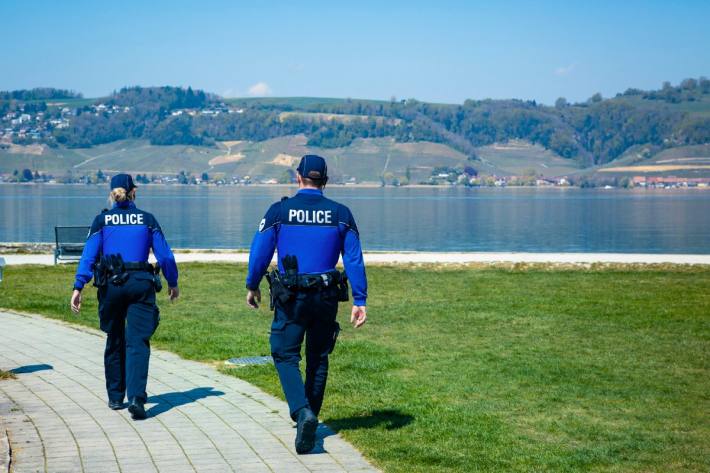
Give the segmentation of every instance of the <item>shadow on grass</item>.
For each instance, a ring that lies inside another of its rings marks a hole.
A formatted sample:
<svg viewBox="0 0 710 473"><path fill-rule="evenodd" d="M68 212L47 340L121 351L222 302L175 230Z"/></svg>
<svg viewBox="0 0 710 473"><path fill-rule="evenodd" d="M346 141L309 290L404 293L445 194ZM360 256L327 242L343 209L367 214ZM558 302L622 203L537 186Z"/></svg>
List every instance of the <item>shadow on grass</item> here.
<svg viewBox="0 0 710 473"><path fill-rule="evenodd" d="M37 364L35 365L27 365L15 368L10 370L11 373L16 374L25 374L32 373L40 371L49 370L53 370L53 366L46 364Z"/></svg>
<svg viewBox="0 0 710 473"><path fill-rule="evenodd" d="M316 434L316 447L308 454L315 454L328 453L325 448L324 441L327 437L334 435L338 432L345 430L369 429L384 425L386 430L393 430L401 428L411 423L415 419L411 415L403 413L397 410L388 409L384 410L376 410L369 414L358 416L354 416L338 419L331 419L324 423L319 424Z"/></svg>
<svg viewBox="0 0 710 473"><path fill-rule="evenodd" d="M339 432L343 430L369 429L382 426L387 430L395 430L403 427L409 424L414 420L413 416L400 412L402 411L391 409L376 410L368 414L337 419L332 419L327 421L327 426L335 432Z"/></svg>
<svg viewBox="0 0 710 473"><path fill-rule="evenodd" d="M147 399L147 403L155 403L155 405L149 408L146 413L148 417L154 417L170 410L170 409L192 403L198 400L213 396L223 396L225 393L221 391L217 391L212 387L199 387L187 391L179 392L172 392L151 396Z"/></svg>

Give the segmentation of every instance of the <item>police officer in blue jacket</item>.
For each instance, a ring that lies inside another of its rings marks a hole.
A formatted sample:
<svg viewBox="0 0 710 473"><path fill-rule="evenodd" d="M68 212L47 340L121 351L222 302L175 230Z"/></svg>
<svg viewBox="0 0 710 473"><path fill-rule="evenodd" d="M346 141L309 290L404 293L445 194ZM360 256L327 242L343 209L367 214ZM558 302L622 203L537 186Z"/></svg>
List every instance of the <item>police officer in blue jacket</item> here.
<svg viewBox="0 0 710 473"><path fill-rule="evenodd" d="M346 277L352 286L353 304L350 321L358 328L366 322L367 281L357 226L349 208L323 196L323 190L327 182L327 167L324 158L314 155L305 155L301 160L297 170L299 190L295 196L273 204L261 221L251 246L246 286L248 290L247 305L256 309L261 299L259 284L266 272L276 248L278 255L278 270L269 274L271 298L275 313L271 328L270 342L272 355L293 420L297 422L295 446L299 455L314 449L319 412L323 401L328 371L328 355L332 352L339 329L336 319L338 300L347 300ZM301 348L304 337L306 342L306 378L304 383L299 368ZM341 254L347 276L334 269Z"/></svg>
<svg viewBox="0 0 710 473"><path fill-rule="evenodd" d="M170 301L179 297L177 266L172 252L155 217L135 206L136 187L131 176L127 174L118 174L111 179L111 195L112 208L103 212L94 219L76 274L73 294L71 298L71 309L77 314L81 307L81 290L93 278L98 290L100 328L107 333L104 361L108 406L115 410L123 408L126 393L129 401L128 409L133 419L144 419L146 415L144 405L147 399L146 389L150 351L150 339L159 324L159 310L156 304L156 293L161 287L158 271L147 262L151 248L168 283Z"/></svg>

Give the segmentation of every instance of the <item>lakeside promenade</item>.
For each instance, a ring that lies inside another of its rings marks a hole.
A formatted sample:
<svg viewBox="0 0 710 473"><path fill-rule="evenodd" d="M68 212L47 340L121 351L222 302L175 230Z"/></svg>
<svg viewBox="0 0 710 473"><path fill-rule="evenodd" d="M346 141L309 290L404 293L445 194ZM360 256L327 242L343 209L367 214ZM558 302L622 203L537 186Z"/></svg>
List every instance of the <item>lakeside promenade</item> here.
<svg viewBox="0 0 710 473"><path fill-rule="evenodd" d="M294 429L286 403L235 377L221 374L211 365L186 360L163 350L152 349L147 409L149 418L139 422L131 421L127 410L113 411L106 407L102 359L104 333L33 315L0 311L0 366L15 373L15 379L0 379L0 472L97 473L146 472L377 472L361 454L322 423L319 427L316 450L309 455L297 455L293 446Z"/></svg>
<svg viewBox="0 0 710 473"><path fill-rule="evenodd" d="M710 254L667 254L593 253L542 253L510 252L364 252L365 264L471 264L480 263L484 264L509 263L577 265L594 264L687 264L710 265ZM245 251L229 251L197 249L193 250L176 250L175 255L177 263L198 262L214 262L247 263L249 254ZM53 254L0 254L5 260L7 265L35 264L40 265L54 265Z"/></svg>

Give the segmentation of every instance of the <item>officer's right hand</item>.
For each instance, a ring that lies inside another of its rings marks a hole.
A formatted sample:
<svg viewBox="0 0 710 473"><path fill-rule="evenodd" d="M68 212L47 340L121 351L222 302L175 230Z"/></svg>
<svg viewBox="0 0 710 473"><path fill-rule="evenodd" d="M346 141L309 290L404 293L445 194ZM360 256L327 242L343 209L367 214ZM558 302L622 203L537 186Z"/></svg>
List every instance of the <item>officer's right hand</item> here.
<svg viewBox="0 0 710 473"><path fill-rule="evenodd" d="M72 294L70 304L72 312L76 314L78 314L81 308L81 304L82 300L81 291L74 289L73 293Z"/></svg>
<svg viewBox="0 0 710 473"><path fill-rule="evenodd" d="M178 298L179 296L179 290L177 286L175 287L170 287L168 288L168 292L169 300L172 301Z"/></svg>
<svg viewBox="0 0 710 473"><path fill-rule="evenodd" d="M254 309L258 309L258 303L261 303L261 297L260 288L255 290L249 290L246 297L246 301L248 306Z"/></svg>
<svg viewBox="0 0 710 473"><path fill-rule="evenodd" d="M357 306L353 305L351 313L351 322L355 328L359 328L365 323L367 319L367 315L366 306Z"/></svg>

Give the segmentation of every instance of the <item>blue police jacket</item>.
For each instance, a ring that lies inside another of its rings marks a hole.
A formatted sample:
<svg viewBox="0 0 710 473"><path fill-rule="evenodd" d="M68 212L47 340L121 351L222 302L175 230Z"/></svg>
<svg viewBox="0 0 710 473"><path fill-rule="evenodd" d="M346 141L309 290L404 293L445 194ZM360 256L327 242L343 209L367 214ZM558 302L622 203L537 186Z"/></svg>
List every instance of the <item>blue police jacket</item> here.
<svg viewBox="0 0 710 473"><path fill-rule="evenodd" d="M89 233L76 274L74 288L80 290L90 281L93 275L92 266L101 255L120 254L125 262L147 262L151 247L170 287L176 287L178 280L178 271L174 256L171 249L165 239L160 226L153 215L137 208L131 200L114 204L112 209L97 216L94 220Z"/></svg>
<svg viewBox="0 0 710 473"><path fill-rule="evenodd" d="M322 191L315 189L301 189L295 196L275 203L271 206L262 220L252 242L246 284L248 289L256 290L272 259L275 249L279 256L279 271L284 271L280 260L283 256L292 255L297 257L300 274L312 274L323 273L334 270L341 253L346 273L350 281L355 305L365 305L367 296L367 281L358 230L351 212L347 207L323 196Z"/></svg>

